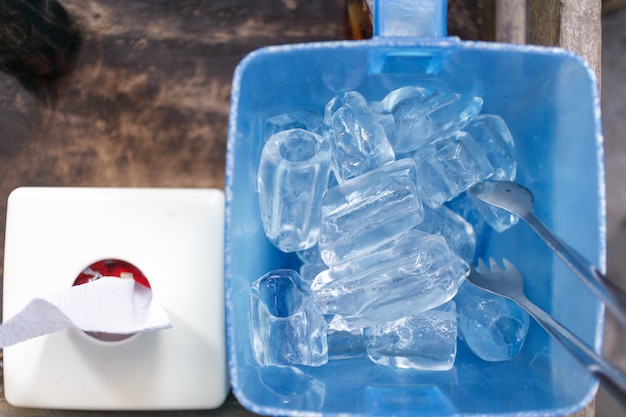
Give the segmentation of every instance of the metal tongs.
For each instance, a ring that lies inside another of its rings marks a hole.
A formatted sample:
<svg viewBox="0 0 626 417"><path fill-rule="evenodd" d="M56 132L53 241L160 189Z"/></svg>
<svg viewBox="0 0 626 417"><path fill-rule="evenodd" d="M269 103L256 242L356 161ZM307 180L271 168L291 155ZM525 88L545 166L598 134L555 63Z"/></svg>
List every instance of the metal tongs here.
<svg viewBox="0 0 626 417"><path fill-rule="evenodd" d="M540 221L536 216L533 209L534 197L529 189L517 183L509 181L488 181L475 184L469 189L469 193L484 202L507 211L524 220L553 251L589 288L607 307L626 330L626 295L619 287L609 280L588 260L560 239L544 225Z"/></svg>
<svg viewBox="0 0 626 417"><path fill-rule="evenodd" d="M495 260L491 259L488 267L480 258L477 267L473 267L467 279L476 286L491 293L504 297L516 303L525 310L553 337L559 342L586 368L588 372L602 382L606 388L620 403L626 410L626 374L593 349L577 336L528 299L524 293L524 278L514 265L504 258L502 269Z"/></svg>

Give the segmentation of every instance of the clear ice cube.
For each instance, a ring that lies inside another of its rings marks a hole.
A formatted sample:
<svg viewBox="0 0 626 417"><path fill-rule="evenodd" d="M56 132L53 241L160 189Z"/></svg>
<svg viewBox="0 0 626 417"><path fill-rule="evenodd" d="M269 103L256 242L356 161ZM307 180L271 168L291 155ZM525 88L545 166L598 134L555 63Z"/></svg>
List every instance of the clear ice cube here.
<svg viewBox="0 0 626 417"><path fill-rule="evenodd" d="M300 267L299 272L303 280L308 283L311 284L317 275L328 268L328 266L322 262L317 263L303 263Z"/></svg>
<svg viewBox="0 0 626 417"><path fill-rule="evenodd" d="M299 259L302 263L299 272L304 281L311 284L316 276L322 271L329 267L323 262L318 246L317 245L312 248L296 252Z"/></svg>
<svg viewBox="0 0 626 417"><path fill-rule="evenodd" d="M267 141L272 135L281 131L298 128L313 132L322 135L323 125L323 118L322 116L306 110L300 110L291 112L280 114L266 118L264 125L264 141Z"/></svg>
<svg viewBox="0 0 626 417"><path fill-rule="evenodd" d="M352 331L338 331L330 330L328 334L328 350L329 360L339 360L348 359L366 356L366 342L361 329L357 329Z"/></svg>
<svg viewBox="0 0 626 417"><path fill-rule="evenodd" d="M322 197L327 188L331 166L331 151L329 143L319 135L302 129L292 129L276 133L266 142L263 148L257 178L257 184L261 217L265 233L270 241L283 252L293 252L310 248L317 244L321 212Z"/></svg>
<svg viewBox="0 0 626 417"><path fill-rule="evenodd" d="M475 199L470 196L468 192L462 192L459 196L447 202L443 205L461 216L466 221L471 225L476 237L476 244L474 260L481 256L484 252L486 244L489 240L490 235L493 230L487 223L481 213L477 210L473 201Z"/></svg>
<svg viewBox="0 0 626 417"><path fill-rule="evenodd" d="M316 302L324 313L334 315L329 327L335 330L352 330L395 320L406 316L407 308L416 313L433 308L446 302L453 298L458 288L469 272L469 265L450 250L444 238L439 235L431 235L412 228L393 242L388 243L375 252L334 266L320 273L315 279L311 287Z"/></svg>
<svg viewBox="0 0 626 417"><path fill-rule="evenodd" d="M483 114L470 121L464 130L472 136L478 145L482 148L494 171L492 179L497 180L514 180L516 175L517 166L514 140L508 126L502 117L494 114Z"/></svg>
<svg viewBox="0 0 626 417"><path fill-rule="evenodd" d="M319 263L323 263L320 251L317 245L310 248L302 250L295 252L300 261L311 264Z"/></svg>
<svg viewBox="0 0 626 417"><path fill-rule="evenodd" d="M319 239L319 247L323 261L330 266L367 253L416 225L422 221L423 209L417 190L417 181L414 161L410 159L402 159L388 164L328 189L323 198Z"/></svg>
<svg viewBox="0 0 626 417"><path fill-rule="evenodd" d="M363 332L366 339L368 356L374 363L397 368L437 371L450 370L453 366L456 358L457 346L457 323L455 309L455 303L451 301L439 307L393 321L366 328Z"/></svg>
<svg viewBox="0 0 626 417"><path fill-rule="evenodd" d="M484 152L470 135L464 132L458 132L453 135L421 148L412 155L417 167L418 182L419 192L423 202L431 208L435 208L447 201L452 199L473 185L488 178L493 175L493 169Z"/></svg>
<svg viewBox="0 0 626 417"><path fill-rule="evenodd" d="M328 352L327 337L328 325L322 313L315 304L307 284L303 282L298 273L292 270L284 269L269 272L251 284L250 301L254 357L260 365L295 365L318 366L324 365L328 360Z"/></svg>
<svg viewBox="0 0 626 417"><path fill-rule="evenodd" d="M364 97L356 91L349 91L334 98L326 105L324 120L325 126L333 152L333 169L335 176L339 183L377 168L394 160L395 155L383 128L378 122L368 106Z"/></svg>
<svg viewBox="0 0 626 417"><path fill-rule="evenodd" d="M476 236L472 225L460 215L447 207L442 205L434 209L428 207L424 207L424 219L416 228L431 234L440 234L445 238L448 245L453 251L467 262L471 262L474 258L476 247Z"/></svg>
<svg viewBox="0 0 626 417"><path fill-rule="evenodd" d="M470 134L484 151L494 170L494 176L490 179L513 181L516 176L517 165L514 140L506 123L500 116L492 114L485 114L477 117L468 124L464 130ZM490 205L472 197L473 204L490 226L498 232L503 232L517 223L519 219L514 215L504 210Z"/></svg>
<svg viewBox="0 0 626 417"><path fill-rule="evenodd" d="M457 305L457 311L459 334L474 354L486 361L504 361L514 358L523 347L529 327L529 315L513 302L502 297L489 293L474 286L467 282L462 285L454 299Z"/></svg>
<svg viewBox="0 0 626 417"><path fill-rule="evenodd" d="M385 116L391 114L394 119L393 129L391 129L389 123L385 123L390 141L395 152L399 153L410 152L461 129L474 117L480 113L484 99L475 96L417 86L409 86L393 90L375 107L380 118L386 121Z"/></svg>

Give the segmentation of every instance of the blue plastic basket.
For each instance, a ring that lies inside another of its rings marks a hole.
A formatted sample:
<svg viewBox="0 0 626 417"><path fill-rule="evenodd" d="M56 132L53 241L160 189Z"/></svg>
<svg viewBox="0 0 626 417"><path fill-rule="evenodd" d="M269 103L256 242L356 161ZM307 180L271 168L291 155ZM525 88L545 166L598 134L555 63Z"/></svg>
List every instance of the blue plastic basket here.
<svg viewBox="0 0 626 417"><path fill-rule="evenodd" d="M373 364L365 358L332 362L320 368L267 369L257 365L252 352L249 307L249 284L271 269L298 266L295 256L281 253L266 240L260 218L256 189L256 173L264 139L262 129L266 117L301 109L321 113L327 101L340 91L357 90L370 99L379 99L394 88L416 84L443 88L484 97L483 113L494 113L504 117L515 139L518 162L518 181L534 191L538 217L576 249L598 265L605 266L605 187L601 119L596 77L583 59L563 49L467 41L445 37L445 2L436 1L432 9L419 10L417 14L434 13L424 37L397 37L399 25L388 2L377 4L376 35L372 40L313 43L265 47L250 54L241 62L234 73L228 141L226 183L226 271L227 333L231 384L235 395L248 410L270 415L389 415L436 416L463 415L532 416L565 415L583 408L594 396L598 385L576 361L533 322L521 354L509 362L491 363L475 358L461 342L454 370L443 372L395 370ZM511 260L525 276L528 297L600 351L603 328L603 306L522 222L503 234L492 233L481 255Z"/></svg>

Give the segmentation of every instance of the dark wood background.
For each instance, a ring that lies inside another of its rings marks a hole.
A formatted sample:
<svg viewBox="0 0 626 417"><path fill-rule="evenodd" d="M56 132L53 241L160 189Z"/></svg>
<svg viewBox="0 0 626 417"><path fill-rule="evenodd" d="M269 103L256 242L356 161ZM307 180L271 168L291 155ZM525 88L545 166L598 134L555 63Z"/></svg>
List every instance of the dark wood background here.
<svg viewBox="0 0 626 417"><path fill-rule="evenodd" d="M359 2L350 0L60 0L80 34L80 47L69 73L53 82L32 80L28 82L0 72L0 238L3 243L7 196L18 186L187 187L223 187L231 77L236 65L248 52L265 45L340 39L354 36L348 25L348 5ZM494 40L494 0L449 0L449 34L466 39ZM19 409L11 408L0 394L0 415L4 417L45 416L153 416L248 415L231 395L221 409L210 411L117 413ZM4 247L0 246L0 276L2 272Z"/></svg>

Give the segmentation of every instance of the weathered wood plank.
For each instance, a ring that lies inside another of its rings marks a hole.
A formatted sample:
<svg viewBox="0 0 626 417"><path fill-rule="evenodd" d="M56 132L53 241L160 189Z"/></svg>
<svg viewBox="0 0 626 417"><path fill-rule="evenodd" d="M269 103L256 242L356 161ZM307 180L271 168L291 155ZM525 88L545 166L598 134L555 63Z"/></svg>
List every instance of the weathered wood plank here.
<svg viewBox="0 0 626 417"><path fill-rule="evenodd" d="M529 0L529 43L548 46L559 46L570 50L585 58L600 80L601 68L601 20L602 4L601 0Z"/></svg>
<svg viewBox="0 0 626 417"><path fill-rule="evenodd" d="M505 43L524 44L527 42L528 23L527 14L527 0L501 0L496 2L495 9L495 23L496 41Z"/></svg>
<svg viewBox="0 0 626 417"><path fill-rule="evenodd" d="M529 0L528 7L529 43L538 45L551 46L560 46L561 20L561 12L562 0Z"/></svg>
<svg viewBox="0 0 626 417"><path fill-rule="evenodd" d="M573 51L586 59L600 80L601 77L601 47L602 43L601 34L601 24L602 4L601 0L580 0L576 1L570 0L564 2L562 13L560 46Z"/></svg>

